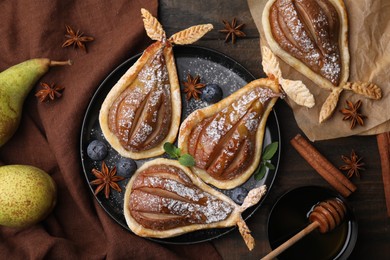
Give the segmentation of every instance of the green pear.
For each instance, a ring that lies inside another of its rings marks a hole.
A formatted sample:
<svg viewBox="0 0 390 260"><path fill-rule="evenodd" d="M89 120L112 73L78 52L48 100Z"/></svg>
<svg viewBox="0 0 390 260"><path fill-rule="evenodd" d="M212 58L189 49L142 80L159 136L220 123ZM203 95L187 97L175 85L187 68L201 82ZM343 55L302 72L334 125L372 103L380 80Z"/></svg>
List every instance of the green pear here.
<svg viewBox="0 0 390 260"><path fill-rule="evenodd" d="M35 224L47 217L47 216L53 209L56 203L57 191L55 183L51 176L42 170L33 166L23 165L8 165L0 167L0 225L19 228L25 228Z"/></svg>
<svg viewBox="0 0 390 260"><path fill-rule="evenodd" d="M46 58L40 58L38 59L31 59L15 65L0 73L0 147L12 137L19 125L24 101L32 88L41 77L48 71L51 66L62 65L70 65L72 61L52 61Z"/></svg>

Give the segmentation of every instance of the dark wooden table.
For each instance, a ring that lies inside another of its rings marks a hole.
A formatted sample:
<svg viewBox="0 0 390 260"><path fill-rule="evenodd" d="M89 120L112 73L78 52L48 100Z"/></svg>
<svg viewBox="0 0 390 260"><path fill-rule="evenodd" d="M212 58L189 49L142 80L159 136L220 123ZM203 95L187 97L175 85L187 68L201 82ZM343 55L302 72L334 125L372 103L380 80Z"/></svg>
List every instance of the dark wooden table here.
<svg viewBox="0 0 390 260"><path fill-rule="evenodd" d="M195 24L212 23L215 28L195 44L220 51L236 60L249 70L257 78L263 77L259 44L259 34L251 15L246 1L230 0L200 0L194 1L160 0L159 18L169 36L170 35ZM381 172L380 160L375 136L354 136L335 140L319 141L314 143L318 150L336 166L343 165L339 155L349 155L353 148L363 159L366 165L366 170L361 173L361 180L354 178L351 180L357 185L358 190L348 198L358 220L359 232L357 243L350 259L390 259L390 220L387 216ZM289 190L300 186L315 185L330 187L304 160L288 142L298 133L302 133L295 122L292 111L283 100L279 100L275 106L280 126L282 142L281 159L277 176L270 192L262 206L247 222L256 241L256 248L250 253L237 230L213 241L215 246L224 259L258 259L266 254L270 249L267 237L267 219L272 206L280 196ZM225 34L217 32L223 28L222 19L231 21L234 17L245 24L244 31L247 36L237 40L236 44L224 43Z"/></svg>

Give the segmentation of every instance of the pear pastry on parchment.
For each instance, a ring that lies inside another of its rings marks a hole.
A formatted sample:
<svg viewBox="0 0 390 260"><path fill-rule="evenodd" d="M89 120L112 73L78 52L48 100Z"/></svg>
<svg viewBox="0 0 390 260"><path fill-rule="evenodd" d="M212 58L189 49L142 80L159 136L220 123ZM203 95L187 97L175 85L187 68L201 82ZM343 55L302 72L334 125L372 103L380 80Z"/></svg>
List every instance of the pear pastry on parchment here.
<svg viewBox="0 0 390 260"><path fill-rule="evenodd" d="M183 166L176 160L160 158L149 161L139 168L132 177L126 187L124 202L124 213L127 225L136 234L143 237L165 238L177 236L186 233L203 229L231 227L237 225L240 233L249 249L253 250L255 242L247 226L242 218L241 213L250 207L258 203L267 190L265 185L252 189L248 194L241 206L234 203L229 197L207 185L188 168Z"/></svg>
<svg viewBox="0 0 390 260"><path fill-rule="evenodd" d="M156 42L150 45L136 62L126 72L113 87L105 98L100 111L99 120L103 135L113 148L122 156L137 159L150 158L164 153L163 144L167 142L175 142L180 123L181 111L181 104L180 89L172 47L175 44L181 45L194 43L214 27L210 24L196 25L175 34L167 39L165 32L160 22L146 10L141 8L144 24L147 35Z"/></svg>
<svg viewBox="0 0 390 260"><path fill-rule="evenodd" d="M357 94L364 96L371 99L380 99L382 95L381 89L376 84L365 82L348 82L350 57L348 45L348 21L346 9L343 0L269 0L264 8L262 18L262 23L266 40L272 52L288 64L308 78L320 87L332 91L322 106L319 117L320 123L327 119L331 116L337 105L340 94L343 90L350 90Z"/></svg>

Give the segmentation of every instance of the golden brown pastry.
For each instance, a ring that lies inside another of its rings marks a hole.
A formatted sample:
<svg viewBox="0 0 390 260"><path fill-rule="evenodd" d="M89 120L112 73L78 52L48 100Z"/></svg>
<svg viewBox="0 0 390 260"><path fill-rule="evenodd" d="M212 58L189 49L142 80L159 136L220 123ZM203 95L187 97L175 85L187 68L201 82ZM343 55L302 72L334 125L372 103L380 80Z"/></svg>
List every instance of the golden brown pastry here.
<svg viewBox="0 0 390 260"><path fill-rule="evenodd" d="M187 44L195 42L212 28L211 24L194 26L180 32L167 39L161 24L146 10L142 8L145 28L149 37L156 41L145 50L141 56L135 63L120 79L110 91L103 103L100 111L99 120L103 135L114 149L122 156L137 159L148 158L160 155L164 152L163 147L164 142L173 142L176 138L178 129L180 124L181 108L180 88L172 48L172 44Z"/></svg>
<svg viewBox="0 0 390 260"><path fill-rule="evenodd" d="M238 206L228 197L205 184L196 176L192 173L190 169L179 164L178 161L160 158L148 162L141 166L132 177L127 185L125 194L124 207L124 213L127 224L134 233L140 236L144 237L167 238L202 229L229 227L238 225L241 233L249 248L252 249L254 245L254 241L245 223L242 219L241 214L245 209L257 203L265 193L266 187L262 186L253 190L249 193L242 206Z"/></svg>
<svg viewBox="0 0 390 260"><path fill-rule="evenodd" d="M195 111L185 119L180 128L178 142L179 147L183 153L188 153L194 157L196 163L192 170L204 181L222 189L230 189L238 186L244 183L252 174L258 166L261 156L263 139L267 118L280 93L277 81L269 79L259 79L251 82L228 97L215 104Z"/></svg>
<svg viewBox="0 0 390 260"><path fill-rule="evenodd" d="M310 78L321 87L331 89L335 86L339 85L341 81L346 82L349 75L348 29L347 24L347 16L344 4L341 0L327 1L329 0L272 0L267 3L263 13L263 22L264 30L268 43L273 51L290 65Z"/></svg>
<svg viewBox="0 0 390 260"><path fill-rule="evenodd" d="M315 105L315 99L308 88L302 81L298 80L294 80L284 79L281 71L279 62L277 58L271 50L265 46L261 46L262 58L262 62L263 70L269 79L276 79L281 87L288 97L292 99L296 104L310 108Z"/></svg>
<svg viewBox="0 0 390 260"><path fill-rule="evenodd" d="M381 96L381 90L374 84L356 82L352 83L347 82L349 75L349 69L350 57L348 45L348 22L346 8L342 0L269 0L266 5L263 12L262 21L265 37L268 44L273 52L288 64L307 77L322 88L333 91L323 105L320 114L320 123L330 117L336 107L339 96L343 89L348 89L372 99L379 99Z"/></svg>

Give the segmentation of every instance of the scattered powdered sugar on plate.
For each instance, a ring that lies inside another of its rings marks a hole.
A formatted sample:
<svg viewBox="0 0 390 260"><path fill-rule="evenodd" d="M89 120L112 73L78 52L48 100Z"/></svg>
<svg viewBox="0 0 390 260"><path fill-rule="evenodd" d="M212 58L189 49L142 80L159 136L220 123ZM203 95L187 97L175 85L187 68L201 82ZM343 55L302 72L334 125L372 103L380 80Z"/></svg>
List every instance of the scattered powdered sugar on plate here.
<svg viewBox="0 0 390 260"><path fill-rule="evenodd" d="M201 48L188 46L175 46L174 52L180 86L183 90L183 81L186 81L187 74L189 73L193 76L200 75L200 83L209 84L218 84L222 89L224 98L246 85L250 81L254 79L241 65L234 62L222 54ZM81 160L84 172L88 183L96 178L91 173L92 168L101 169L101 161L93 161L87 155L87 147L90 142L97 139L103 141L108 146L108 154L104 160L110 169L115 166L122 157L108 144L103 135L100 127L98 118L101 105L105 97L112 87L131 65L136 61L137 57L128 60L111 74L102 84L92 100L85 117L83 125L80 149L81 149ZM128 230L123 214L123 197L125 192L125 188L129 180L128 178L118 183L122 190L121 194L114 190L111 191L109 199L105 199L100 193L96 198L107 213L122 226ZM226 230L214 229L204 230L182 235L178 238L162 239L164 241L182 244L183 243L193 243L214 238L227 232ZM197 109L211 105L201 100L190 99L188 102L181 90L182 98L182 121L191 113ZM260 181L255 181L252 176L243 186L249 189L262 185L266 182L267 177ZM270 130L266 128L264 143L267 144L273 141ZM153 159L149 159L135 160L139 169L144 163ZM230 197L233 190L222 190L214 188ZM248 210L248 212L244 212L244 218L253 211ZM158 157L170 158L167 154L164 154ZM91 186L92 191L95 187Z"/></svg>
<svg viewBox="0 0 390 260"><path fill-rule="evenodd" d="M178 73L180 84L183 90L182 82L186 80L187 75L190 74L194 77L198 75L200 76L200 83L206 84L217 84L222 88L223 94L223 98L227 97L235 91L246 85L248 82L235 72L221 64L204 57L178 57L177 60ZM183 94L182 98L183 114L184 118L197 109L203 108L209 105L207 102L200 100L202 99L197 100L193 98L188 101L185 99Z"/></svg>

